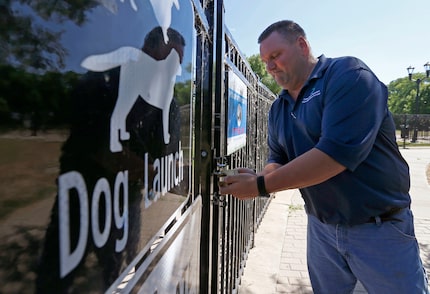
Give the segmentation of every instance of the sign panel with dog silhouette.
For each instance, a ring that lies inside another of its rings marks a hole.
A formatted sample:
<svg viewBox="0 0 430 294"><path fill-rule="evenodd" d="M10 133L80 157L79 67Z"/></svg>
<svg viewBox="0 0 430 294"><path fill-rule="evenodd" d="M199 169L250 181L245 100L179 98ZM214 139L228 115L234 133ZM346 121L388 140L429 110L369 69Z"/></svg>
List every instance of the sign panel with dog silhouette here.
<svg viewBox="0 0 430 294"><path fill-rule="evenodd" d="M52 152L50 146L36 149L35 141L26 140L22 145L26 154L37 149L39 153L34 157L49 158L49 179L43 179L43 183L49 182L49 187L38 188L36 179L30 184L34 187L30 192L26 213L17 208L10 213L10 221L17 224L16 228L0 231L2 250L17 258L23 253L15 249L20 244L35 244L32 250L27 250L19 265L5 263L0 266L0 275L4 278L2 288L6 293L102 293L109 289L118 289L127 281L131 281L126 291L135 292L144 289L175 289L179 287L195 293L198 288L199 254L197 249L178 256L177 248L198 248L201 202L193 199L191 193L193 118L194 55L196 35L192 0L111 0L81 1L27 1L13 0L6 3L1 15L9 24L6 29L9 36L16 41L9 44L0 65L10 86L25 80L25 91L13 98L17 106L26 104L33 110L28 119L36 139L42 138L49 123L64 127ZM172 258L176 265L174 285L157 285L157 279L145 279L154 265L144 270L150 260L162 259L150 255L158 245L170 249L169 260L163 259L156 271L171 267ZM26 177L31 180L44 175L44 171L39 170ZM3 92L7 97L22 89L15 87ZM26 232L34 229L36 233L33 241ZM35 40L39 40L40 46L33 46ZM21 110L17 109L15 116L20 117ZM17 143L25 140L18 136Z"/></svg>

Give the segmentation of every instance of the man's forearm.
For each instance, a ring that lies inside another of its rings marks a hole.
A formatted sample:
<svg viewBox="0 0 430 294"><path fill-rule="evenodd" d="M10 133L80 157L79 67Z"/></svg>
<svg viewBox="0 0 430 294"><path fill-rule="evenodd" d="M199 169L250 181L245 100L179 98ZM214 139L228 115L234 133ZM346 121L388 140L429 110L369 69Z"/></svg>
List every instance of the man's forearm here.
<svg viewBox="0 0 430 294"><path fill-rule="evenodd" d="M283 166L276 164L269 164L264 168L263 173L265 176L265 184L267 192L275 192L287 189L302 188L318 184L329 179L345 170L345 167L340 164L328 155L317 149L314 148L305 153Z"/></svg>
<svg viewBox="0 0 430 294"><path fill-rule="evenodd" d="M282 165L277 163L270 163L266 165L262 171L258 172L257 176L258 175L266 175L272 172L281 167L282 167Z"/></svg>

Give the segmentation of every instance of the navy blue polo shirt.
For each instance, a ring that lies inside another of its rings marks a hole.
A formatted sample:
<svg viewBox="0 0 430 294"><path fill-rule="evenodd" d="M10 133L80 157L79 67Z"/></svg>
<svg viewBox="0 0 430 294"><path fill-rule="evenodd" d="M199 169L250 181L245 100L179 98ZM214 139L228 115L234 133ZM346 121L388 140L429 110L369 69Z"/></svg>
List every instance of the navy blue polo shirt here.
<svg viewBox="0 0 430 294"><path fill-rule="evenodd" d="M409 168L399 151L395 137L395 126L387 105L388 94L386 86L378 80L372 71L360 60L353 57L327 58L322 55L311 75L305 84L296 101L284 90L274 102L269 113L269 131L268 142L270 151L268 163L285 164L313 148L319 149L347 168L344 172L320 184L300 189L307 211L325 223L354 225L364 223L371 217L379 215L393 208L406 207L410 206L409 189L410 185Z"/></svg>

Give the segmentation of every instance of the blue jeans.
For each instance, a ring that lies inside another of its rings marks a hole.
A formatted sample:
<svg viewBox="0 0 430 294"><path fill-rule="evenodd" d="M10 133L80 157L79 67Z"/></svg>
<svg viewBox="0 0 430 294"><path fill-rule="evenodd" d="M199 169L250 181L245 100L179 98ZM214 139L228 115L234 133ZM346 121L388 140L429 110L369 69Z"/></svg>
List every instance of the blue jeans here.
<svg viewBox="0 0 430 294"><path fill-rule="evenodd" d="M427 277L419 253L418 243L415 237L413 217L412 212L408 209L404 209L393 217L402 221L391 221L370 223L354 226L322 224L315 216L308 215L307 252L307 259L310 278L314 293L319 294L352 293L358 279L363 285L369 294L429 294Z"/></svg>

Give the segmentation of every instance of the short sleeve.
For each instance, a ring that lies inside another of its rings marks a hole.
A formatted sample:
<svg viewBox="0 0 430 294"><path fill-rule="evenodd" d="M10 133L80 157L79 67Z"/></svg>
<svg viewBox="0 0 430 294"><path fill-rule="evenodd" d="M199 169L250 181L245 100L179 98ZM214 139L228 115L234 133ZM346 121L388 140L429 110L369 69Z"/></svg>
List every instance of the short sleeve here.
<svg viewBox="0 0 430 294"><path fill-rule="evenodd" d="M329 69L331 72L327 73L330 77L326 83L326 88L322 124L322 132L321 137L316 147L352 171L367 157L371 150L379 130L381 124L387 112L387 90L385 85L380 82L372 72L368 69L366 65L359 60L354 58L347 58L337 62Z"/></svg>

